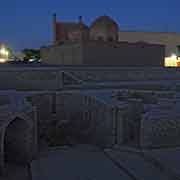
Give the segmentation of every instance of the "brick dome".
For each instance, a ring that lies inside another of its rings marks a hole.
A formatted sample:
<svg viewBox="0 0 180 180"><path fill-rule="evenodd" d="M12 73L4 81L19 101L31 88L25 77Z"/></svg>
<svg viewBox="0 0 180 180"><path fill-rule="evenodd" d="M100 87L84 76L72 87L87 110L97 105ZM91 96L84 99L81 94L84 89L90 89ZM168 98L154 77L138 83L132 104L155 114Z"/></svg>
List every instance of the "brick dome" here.
<svg viewBox="0 0 180 180"><path fill-rule="evenodd" d="M113 41L117 41L118 39L118 35L119 29L118 25L113 19L108 16L101 16L99 17L91 24L90 29L90 37L92 40L96 40Z"/></svg>

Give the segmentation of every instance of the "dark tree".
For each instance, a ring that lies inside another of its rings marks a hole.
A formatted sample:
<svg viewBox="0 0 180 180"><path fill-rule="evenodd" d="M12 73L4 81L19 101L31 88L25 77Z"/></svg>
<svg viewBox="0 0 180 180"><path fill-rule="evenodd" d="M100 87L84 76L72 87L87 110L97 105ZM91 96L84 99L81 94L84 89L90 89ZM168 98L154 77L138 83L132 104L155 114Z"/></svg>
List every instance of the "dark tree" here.
<svg viewBox="0 0 180 180"><path fill-rule="evenodd" d="M24 60L35 59L40 59L40 50L38 49L25 49L21 52L23 52L25 56Z"/></svg>

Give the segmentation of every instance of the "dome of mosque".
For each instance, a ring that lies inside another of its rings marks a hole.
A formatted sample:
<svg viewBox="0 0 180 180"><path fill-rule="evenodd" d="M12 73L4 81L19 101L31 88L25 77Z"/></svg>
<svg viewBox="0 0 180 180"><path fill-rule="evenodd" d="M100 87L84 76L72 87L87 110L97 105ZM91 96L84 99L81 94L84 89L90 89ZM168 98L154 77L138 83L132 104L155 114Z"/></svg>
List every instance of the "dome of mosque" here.
<svg viewBox="0 0 180 180"><path fill-rule="evenodd" d="M113 19L108 16L101 16L99 17L91 24L90 29L90 33L91 39L96 40L113 41L117 41L118 39L118 35L119 29L118 25Z"/></svg>

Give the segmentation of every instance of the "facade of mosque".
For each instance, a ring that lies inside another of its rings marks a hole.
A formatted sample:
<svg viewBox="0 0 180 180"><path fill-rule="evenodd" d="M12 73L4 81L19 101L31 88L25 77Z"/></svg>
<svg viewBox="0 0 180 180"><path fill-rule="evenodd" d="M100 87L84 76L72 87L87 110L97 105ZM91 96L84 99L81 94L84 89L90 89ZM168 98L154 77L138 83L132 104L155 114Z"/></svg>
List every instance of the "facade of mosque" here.
<svg viewBox="0 0 180 180"><path fill-rule="evenodd" d="M164 66L165 49L164 45L159 43L140 42L140 40L133 42L124 41L119 41L120 38L119 33L119 26L114 20L107 16L102 16L97 18L89 27L82 22L82 17L79 18L79 22L57 22L56 17L57 16L53 16L54 42L52 46L45 47L41 49L41 55L44 63L51 64L74 65L109 65L132 66Z"/></svg>

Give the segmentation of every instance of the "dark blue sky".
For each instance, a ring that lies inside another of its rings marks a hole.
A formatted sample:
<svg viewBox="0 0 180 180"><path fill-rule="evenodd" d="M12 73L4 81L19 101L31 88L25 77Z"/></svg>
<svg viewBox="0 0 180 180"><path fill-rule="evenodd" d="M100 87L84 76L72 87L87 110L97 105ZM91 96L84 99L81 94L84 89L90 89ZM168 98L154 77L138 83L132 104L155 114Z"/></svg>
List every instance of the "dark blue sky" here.
<svg viewBox="0 0 180 180"><path fill-rule="evenodd" d="M34 48L51 43L52 37L52 28L51 15L55 12L57 13L59 20L68 20L72 21L77 20L78 16L82 15L85 22L89 25L93 21L95 17L102 15L108 15L115 19L119 24L121 30L152 31L167 31L180 32L180 0L118 0L111 0L107 1L97 0L93 0L89 1L85 0L19 0L1 0L0 9L0 20L1 24L0 29L0 42L6 43L14 49L19 50L23 48L29 48L34 47Z"/></svg>

